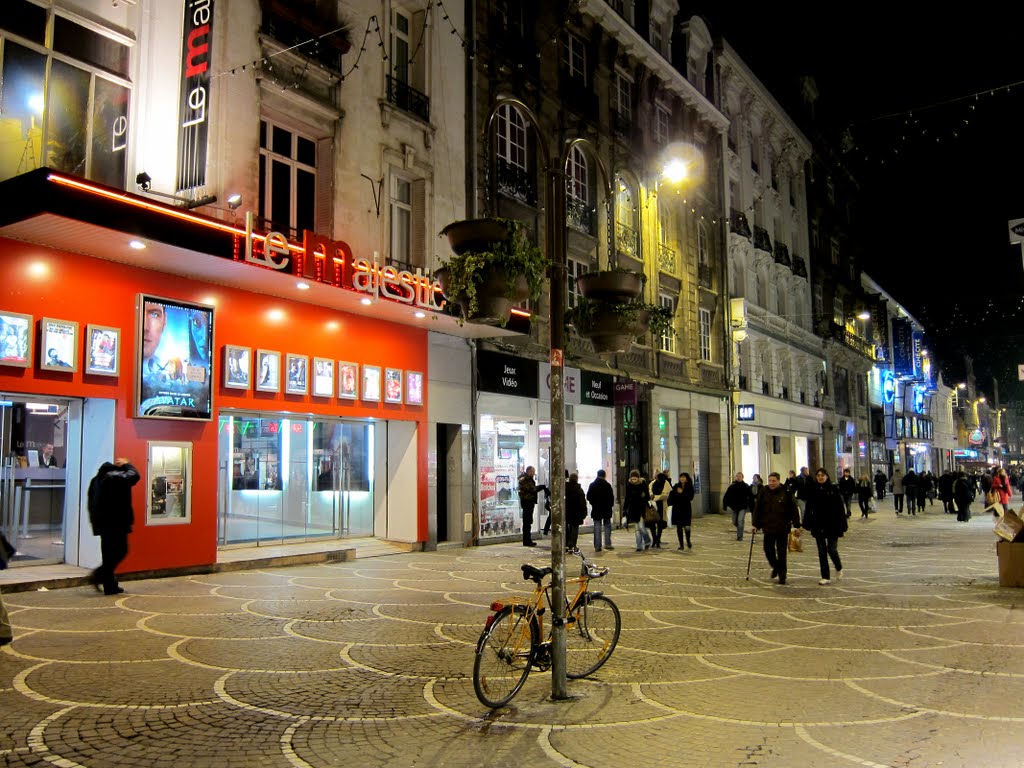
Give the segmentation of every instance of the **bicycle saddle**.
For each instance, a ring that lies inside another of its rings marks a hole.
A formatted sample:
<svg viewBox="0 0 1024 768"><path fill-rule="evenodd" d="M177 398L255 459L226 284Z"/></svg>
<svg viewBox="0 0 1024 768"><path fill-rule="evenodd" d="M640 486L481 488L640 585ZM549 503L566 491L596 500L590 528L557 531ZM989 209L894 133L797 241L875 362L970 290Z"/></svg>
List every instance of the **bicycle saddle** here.
<svg viewBox="0 0 1024 768"><path fill-rule="evenodd" d="M539 584L541 580L552 572L552 568L550 567L538 568L529 564L523 564L521 567L524 579L533 581Z"/></svg>

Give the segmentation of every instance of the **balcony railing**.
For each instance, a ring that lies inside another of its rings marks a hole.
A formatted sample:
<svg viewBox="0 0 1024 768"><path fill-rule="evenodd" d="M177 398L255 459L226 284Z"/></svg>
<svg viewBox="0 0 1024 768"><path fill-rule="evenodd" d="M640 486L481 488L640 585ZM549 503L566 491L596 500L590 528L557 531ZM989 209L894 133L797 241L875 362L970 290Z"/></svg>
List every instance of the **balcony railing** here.
<svg viewBox="0 0 1024 768"><path fill-rule="evenodd" d="M707 263L698 263L698 283L701 288L711 289L713 286L713 278L711 265Z"/></svg>
<svg viewBox="0 0 1024 768"><path fill-rule="evenodd" d="M752 234L746 215L742 212L734 209L730 213L730 230L739 235L749 239Z"/></svg>
<svg viewBox="0 0 1024 768"><path fill-rule="evenodd" d="M660 271L675 275L676 269L676 254L675 250L664 244L660 244L658 252L658 262Z"/></svg>
<svg viewBox="0 0 1024 768"><path fill-rule="evenodd" d="M723 370L720 366L703 363L699 365L700 384L703 386L714 387L722 387L724 384L724 374Z"/></svg>
<svg viewBox="0 0 1024 768"><path fill-rule="evenodd" d="M755 224L753 232L753 243L755 248L771 253L773 249L771 240L767 230L763 227L756 225Z"/></svg>
<svg viewBox="0 0 1024 768"><path fill-rule="evenodd" d="M496 181L498 191L532 206L536 205L536 186L534 177L529 171L499 158L496 165Z"/></svg>
<svg viewBox="0 0 1024 768"><path fill-rule="evenodd" d="M637 230L625 224L616 222L616 247L618 251L639 260L641 256L639 242L639 238Z"/></svg>
<svg viewBox="0 0 1024 768"><path fill-rule="evenodd" d="M805 262L803 258L794 254L792 257L792 271L794 275L805 278L808 276Z"/></svg>
<svg viewBox="0 0 1024 768"><path fill-rule="evenodd" d="M569 199L566 204L567 208L566 213L566 219L567 225L583 233L592 235L594 232L594 213L591 207L585 203L579 200Z"/></svg>
<svg viewBox="0 0 1024 768"><path fill-rule="evenodd" d="M424 121L429 122L430 99L426 95L413 88L404 82L388 74L387 79L387 101L402 110L418 117Z"/></svg>
<svg viewBox="0 0 1024 768"><path fill-rule="evenodd" d="M776 241L774 252L775 263L788 267L792 267L788 246L780 242Z"/></svg>
<svg viewBox="0 0 1024 768"><path fill-rule="evenodd" d="M872 344L850 332L843 326L833 321L831 325L832 338L864 356L870 360L874 360L874 348Z"/></svg>

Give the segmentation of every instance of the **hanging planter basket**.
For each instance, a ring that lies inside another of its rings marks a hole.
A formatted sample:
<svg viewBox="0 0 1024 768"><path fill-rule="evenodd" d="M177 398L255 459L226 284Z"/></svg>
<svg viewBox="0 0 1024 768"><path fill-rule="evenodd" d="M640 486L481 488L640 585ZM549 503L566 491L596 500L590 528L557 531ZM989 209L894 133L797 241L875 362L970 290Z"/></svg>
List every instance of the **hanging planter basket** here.
<svg viewBox="0 0 1024 768"><path fill-rule="evenodd" d="M512 308L529 298L529 288L526 278L521 275L516 277L511 284L506 270L498 266L488 266L480 271L476 289L476 310L471 313L468 302L460 298L455 301L463 321L492 325L505 325L510 317ZM448 287L449 269L441 268L434 273L446 298L448 298Z"/></svg>
<svg viewBox="0 0 1024 768"><path fill-rule="evenodd" d="M635 272L617 270L586 273L577 277L577 286L581 294L585 297L592 300L619 303L638 299L642 292L644 280L643 275Z"/></svg>
<svg viewBox="0 0 1024 768"><path fill-rule="evenodd" d="M609 307L596 309L577 329L578 333L592 342L596 353L619 353L629 351L636 337L646 333L650 322L650 314L645 308L628 313L619 312Z"/></svg>
<svg viewBox="0 0 1024 768"><path fill-rule="evenodd" d="M452 251L458 255L473 251L488 250L492 243L507 240L510 236L510 231L508 225L502 221L492 218L482 218L457 221L447 225L440 234L447 236Z"/></svg>

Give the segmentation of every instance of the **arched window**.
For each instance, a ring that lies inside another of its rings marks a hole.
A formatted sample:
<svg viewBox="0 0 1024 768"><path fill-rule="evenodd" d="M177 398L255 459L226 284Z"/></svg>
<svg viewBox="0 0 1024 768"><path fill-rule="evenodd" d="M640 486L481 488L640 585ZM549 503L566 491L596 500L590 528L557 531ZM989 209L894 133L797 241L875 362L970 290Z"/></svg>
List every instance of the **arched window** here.
<svg viewBox="0 0 1024 768"><path fill-rule="evenodd" d="M570 150L566 165L567 223L572 227L585 233L592 234L594 230L593 221L593 214L590 203L589 169L587 159L583 150L578 146L574 145Z"/></svg>
<svg viewBox="0 0 1024 768"><path fill-rule="evenodd" d="M526 121L518 109L513 104L504 104L499 107L497 114L497 157L512 166L525 171L527 167L527 138Z"/></svg>
<svg viewBox="0 0 1024 768"><path fill-rule="evenodd" d="M637 223L638 216L636 200L633 189L622 175L616 177L615 202L616 247L621 252L638 259L641 258L639 234Z"/></svg>
<svg viewBox="0 0 1024 768"><path fill-rule="evenodd" d="M699 265L707 265L709 260L708 247L708 236L706 222L700 221L697 225L697 259Z"/></svg>

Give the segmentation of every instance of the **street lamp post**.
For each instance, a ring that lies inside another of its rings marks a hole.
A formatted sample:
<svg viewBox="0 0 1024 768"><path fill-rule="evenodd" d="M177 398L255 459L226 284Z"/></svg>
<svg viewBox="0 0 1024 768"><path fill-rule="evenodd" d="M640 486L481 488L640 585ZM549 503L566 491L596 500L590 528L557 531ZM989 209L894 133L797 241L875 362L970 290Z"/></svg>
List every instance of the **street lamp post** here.
<svg viewBox="0 0 1024 768"><path fill-rule="evenodd" d="M552 699L567 699L565 613L565 558L564 535L565 465L564 447L565 425L564 386L564 326L566 279L566 178L565 169L571 150L578 145L589 147L602 176L606 200L611 200L611 183L603 163L587 139L566 139L562 152L555 156L549 153L537 117L525 103L512 97L498 97L485 124L486 138L490 138L492 124L500 109L507 105L516 109L532 124L544 162L547 204L545 234L547 256L551 262L549 299L550 369L550 410L551 432L549 495L551 510L551 556L552 578L551 592L552 660ZM608 246L613 248L614 236L610 233Z"/></svg>

